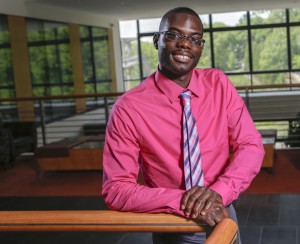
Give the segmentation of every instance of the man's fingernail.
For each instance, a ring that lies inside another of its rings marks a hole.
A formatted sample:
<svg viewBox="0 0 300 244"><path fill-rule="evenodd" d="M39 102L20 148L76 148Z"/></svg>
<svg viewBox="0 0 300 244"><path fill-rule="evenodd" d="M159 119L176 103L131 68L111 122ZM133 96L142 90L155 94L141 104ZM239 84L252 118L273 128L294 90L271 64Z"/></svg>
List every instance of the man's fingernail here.
<svg viewBox="0 0 300 244"><path fill-rule="evenodd" d="M186 215L190 215L190 213L189 212L185 212Z"/></svg>
<svg viewBox="0 0 300 244"><path fill-rule="evenodd" d="M196 215L194 214L193 213L192 218L196 218Z"/></svg>
<svg viewBox="0 0 300 244"><path fill-rule="evenodd" d="M201 215L205 215L207 213L205 211L201 211Z"/></svg>
<svg viewBox="0 0 300 244"><path fill-rule="evenodd" d="M185 209L185 205L181 205L181 209L184 210Z"/></svg>

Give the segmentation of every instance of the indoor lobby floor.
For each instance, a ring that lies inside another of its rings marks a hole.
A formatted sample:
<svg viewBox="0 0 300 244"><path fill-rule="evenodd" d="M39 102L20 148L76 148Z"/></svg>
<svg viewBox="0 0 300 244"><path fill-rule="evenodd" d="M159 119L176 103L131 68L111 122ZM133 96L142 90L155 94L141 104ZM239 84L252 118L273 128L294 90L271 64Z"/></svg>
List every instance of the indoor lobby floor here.
<svg viewBox="0 0 300 244"><path fill-rule="evenodd" d="M241 235L243 244L300 244L300 194L242 194L238 200L234 202L238 216ZM0 244L70 244L151 244L151 233L98 233L84 232L80 233L62 232L37 232L33 233L19 232L4 232L0 234ZM0 197L0 211L11 210L90 210L107 209L102 198L93 196L94 197Z"/></svg>

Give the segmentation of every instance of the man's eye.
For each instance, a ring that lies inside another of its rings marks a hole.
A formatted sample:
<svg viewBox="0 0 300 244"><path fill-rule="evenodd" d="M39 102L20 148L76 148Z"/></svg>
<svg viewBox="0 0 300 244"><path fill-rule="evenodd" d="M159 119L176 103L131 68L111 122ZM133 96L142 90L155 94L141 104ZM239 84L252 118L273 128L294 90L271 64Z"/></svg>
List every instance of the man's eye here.
<svg viewBox="0 0 300 244"><path fill-rule="evenodd" d="M201 42L202 38L201 38L197 36L193 36L192 35L191 40L199 42Z"/></svg>
<svg viewBox="0 0 300 244"><path fill-rule="evenodd" d="M176 33L169 32L168 35L170 38L179 38L180 35Z"/></svg>
<svg viewBox="0 0 300 244"><path fill-rule="evenodd" d="M202 39L198 37L191 37L191 41L197 43L201 43L202 41Z"/></svg>

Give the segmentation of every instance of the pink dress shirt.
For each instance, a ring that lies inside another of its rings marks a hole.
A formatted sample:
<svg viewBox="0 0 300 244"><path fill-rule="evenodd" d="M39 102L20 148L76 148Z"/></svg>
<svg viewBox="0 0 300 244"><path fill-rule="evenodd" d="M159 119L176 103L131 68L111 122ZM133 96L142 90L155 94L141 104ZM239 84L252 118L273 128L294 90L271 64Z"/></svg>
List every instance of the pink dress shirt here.
<svg viewBox="0 0 300 244"><path fill-rule="evenodd" d="M185 89L173 82L157 71L140 84L120 97L113 107L107 126L103 160L103 184L102 193L109 208L122 211L145 212L166 212L184 215L180 208L180 202L185 190L183 167L182 132L182 106L180 94ZM260 169L264 154L264 151L260 134L256 129L243 101L225 74L217 69L194 69L188 88L192 93L191 108L197 122L202 158L202 165L204 173L205 186L215 191L221 196L224 205L228 205L240 195L248 186ZM139 171L142 175L144 183L140 185L137 181ZM228 158L230 145L234 153L231 162Z"/></svg>

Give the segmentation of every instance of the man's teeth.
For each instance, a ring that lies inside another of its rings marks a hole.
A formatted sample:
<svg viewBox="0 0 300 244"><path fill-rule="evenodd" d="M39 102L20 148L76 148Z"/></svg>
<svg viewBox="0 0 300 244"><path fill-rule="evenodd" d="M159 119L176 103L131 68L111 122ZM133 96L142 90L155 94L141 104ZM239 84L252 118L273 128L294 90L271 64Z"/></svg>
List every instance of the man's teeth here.
<svg viewBox="0 0 300 244"><path fill-rule="evenodd" d="M191 59L187 56L183 55L176 55L176 57L183 59Z"/></svg>

